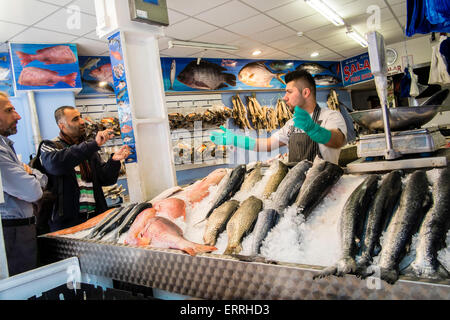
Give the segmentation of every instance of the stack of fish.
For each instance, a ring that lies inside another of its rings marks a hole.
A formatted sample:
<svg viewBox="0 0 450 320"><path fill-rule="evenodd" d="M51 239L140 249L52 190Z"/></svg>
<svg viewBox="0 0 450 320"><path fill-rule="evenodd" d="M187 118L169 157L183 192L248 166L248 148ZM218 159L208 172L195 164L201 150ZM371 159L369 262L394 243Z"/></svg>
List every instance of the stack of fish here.
<svg viewBox="0 0 450 320"><path fill-rule="evenodd" d="M232 113L230 109L226 107L216 107L208 109L202 113L200 112L192 112L185 115L179 112L174 112L168 114L170 129L194 129L194 122L198 121L202 121L202 127L217 127L224 124L228 118L232 117Z"/></svg>
<svg viewBox="0 0 450 320"><path fill-rule="evenodd" d="M108 129L112 129L114 133L114 135L119 136L120 136L120 124L118 118L114 117L107 117L97 120L93 120L92 118L88 117L84 117L84 119L86 123L86 135L88 139L95 139L95 137L98 131L102 131Z"/></svg>
<svg viewBox="0 0 450 320"><path fill-rule="evenodd" d="M216 251L225 236L226 247L222 253L242 259L243 247L248 261L257 261L263 244L280 221L293 212L307 223L312 220L312 213L319 210L320 204L344 175L341 167L317 158L312 162L305 160L295 164L273 161L268 169L265 163L257 162L253 165L239 165L232 169L224 168L214 170L204 178L184 188L176 187L166 190L149 202L133 204L105 212L81 225L54 233L53 235L72 234L85 229L84 238L99 241L106 241L138 246L179 249L191 254ZM384 175L372 174L362 177L363 181L349 192L342 209L339 221L339 233L341 238L340 257L336 264L323 270L317 277L352 274L362 277L370 276L374 264L379 267L381 279L394 284L400 273L400 263L415 234L418 238L415 260L402 272L411 276L439 279L449 279L449 273L437 259L437 252L442 248L444 239L450 226L450 168L440 169L432 186L425 170L418 170L408 174L396 170Z"/></svg>
<svg viewBox="0 0 450 320"><path fill-rule="evenodd" d="M450 274L440 263L437 259L437 253L445 244L445 237L450 226L450 168L440 169L437 179L430 190L430 184L425 170L417 170L409 174L402 191L402 171L392 171L384 178L378 188L380 176L376 174L369 175L354 191L347 200L342 212L340 226L341 241L342 247L340 260L335 265L325 269L315 277L321 278L331 275L341 276L351 273L364 278L374 273L367 271L374 269L371 265L374 256L379 252L379 260L376 266L380 269L380 278L391 284L397 281L400 271L400 263L411 244L413 235L417 233L419 238L414 262L402 272L407 275L441 280L449 278ZM356 255L361 250L360 259L356 263ZM380 240L381 232L385 232L382 242Z"/></svg>
<svg viewBox="0 0 450 320"><path fill-rule="evenodd" d="M175 164L186 164L193 163L199 161L205 161L215 159L221 159L226 157L226 146L222 145L217 145L210 141L204 141L198 146L194 147L183 140L177 143L173 146L173 152Z"/></svg>

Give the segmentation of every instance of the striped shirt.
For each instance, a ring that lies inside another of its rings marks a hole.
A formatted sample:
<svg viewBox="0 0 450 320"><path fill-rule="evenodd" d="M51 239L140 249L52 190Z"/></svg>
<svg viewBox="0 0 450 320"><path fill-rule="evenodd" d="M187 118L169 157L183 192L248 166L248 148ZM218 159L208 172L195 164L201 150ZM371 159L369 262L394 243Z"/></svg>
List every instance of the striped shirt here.
<svg viewBox="0 0 450 320"><path fill-rule="evenodd" d="M78 165L74 168L80 192L80 201L79 199L80 207L80 213L83 213L95 211L95 201L93 187L93 183L82 180L81 175L80 167Z"/></svg>

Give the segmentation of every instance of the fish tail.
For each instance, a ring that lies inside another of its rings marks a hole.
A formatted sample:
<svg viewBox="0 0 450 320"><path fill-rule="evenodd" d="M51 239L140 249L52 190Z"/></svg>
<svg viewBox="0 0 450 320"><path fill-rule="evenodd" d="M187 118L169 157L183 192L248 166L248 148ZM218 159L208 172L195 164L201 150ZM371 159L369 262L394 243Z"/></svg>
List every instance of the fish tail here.
<svg viewBox="0 0 450 320"><path fill-rule="evenodd" d="M76 72L74 72L65 76L63 82L64 82L71 86L71 87L75 87L76 83L75 81L77 77L78 73Z"/></svg>
<svg viewBox="0 0 450 320"><path fill-rule="evenodd" d="M28 65L30 62L34 61L34 55L26 53L20 51L16 51L17 56L18 56L21 61L21 65L24 66Z"/></svg>
<svg viewBox="0 0 450 320"><path fill-rule="evenodd" d="M380 268L380 278L390 284L394 284L398 279L398 273L396 270L387 268Z"/></svg>
<svg viewBox="0 0 450 320"><path fill-rule="evenodd" d="M225 74L225 82L229 84L231 86L236 86L236 76L232 74Z"/></svg>
<svg viewBox="0 0 450 320"><path fill-rule="evenodd" d="M285 82L281 77L286 75L286 73L278 73L277 75L276 73L276 77L281 83L286 84Z"/></svg>
<svg viewBox="0 0 450 320"><path fill-rule="evenodd" d="M188 246L183 248L182 250L188 253L189 255L194 256L199 253L202 253L209 252L217 250L217 248L213 246L204 245L200 244L192 243L192 244Z"/></svg>

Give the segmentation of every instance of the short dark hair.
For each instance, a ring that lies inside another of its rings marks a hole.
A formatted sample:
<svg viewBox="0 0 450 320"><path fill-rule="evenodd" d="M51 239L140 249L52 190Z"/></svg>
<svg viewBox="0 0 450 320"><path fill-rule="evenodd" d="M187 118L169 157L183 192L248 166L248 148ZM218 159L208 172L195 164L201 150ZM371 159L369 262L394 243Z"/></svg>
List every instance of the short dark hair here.
<svg viewBox="0 0 450 320"><path fill-rule="evenodd" d="M71 106L62 106L58 108L57 108L54 113L55 120L58 125L60 121L63 118L65 110L68 109L77 109Z"/></svg>
<svg viewBox="0 0 450 320"><path fill-rule="evenodd" d="M311 91L314 97L316 97L316 86L314 78L308 71L304 70L296 70L290 72L285 75L285 80L286 84L292 81L303 80Z"/></svg>

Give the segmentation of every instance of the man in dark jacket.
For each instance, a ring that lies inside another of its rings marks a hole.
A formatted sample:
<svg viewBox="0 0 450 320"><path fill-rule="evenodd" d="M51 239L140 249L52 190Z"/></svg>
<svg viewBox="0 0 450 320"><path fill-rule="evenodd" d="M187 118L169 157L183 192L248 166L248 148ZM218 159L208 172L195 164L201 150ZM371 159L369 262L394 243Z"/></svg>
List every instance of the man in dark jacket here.
<svg viewBox="0 0 450 320"><path fill-rule="evenodd" d="M98 153L101 146L113 136L112 130L99 131L94 141L85 141L85 123L77 109L69 106L62 106L55 111L55 119L60 131L59 136L51 140L47 140L42 143L40 160L49 177L53 193L57 198L49 221L50 231L66 228L79 224L94 216L107 210L107 204L101 186L113 185L117 181L121 164L120 161L125 159L130 155L129 147L124 145L121 149L111 156L107 162L103 162Z"/></svg>

